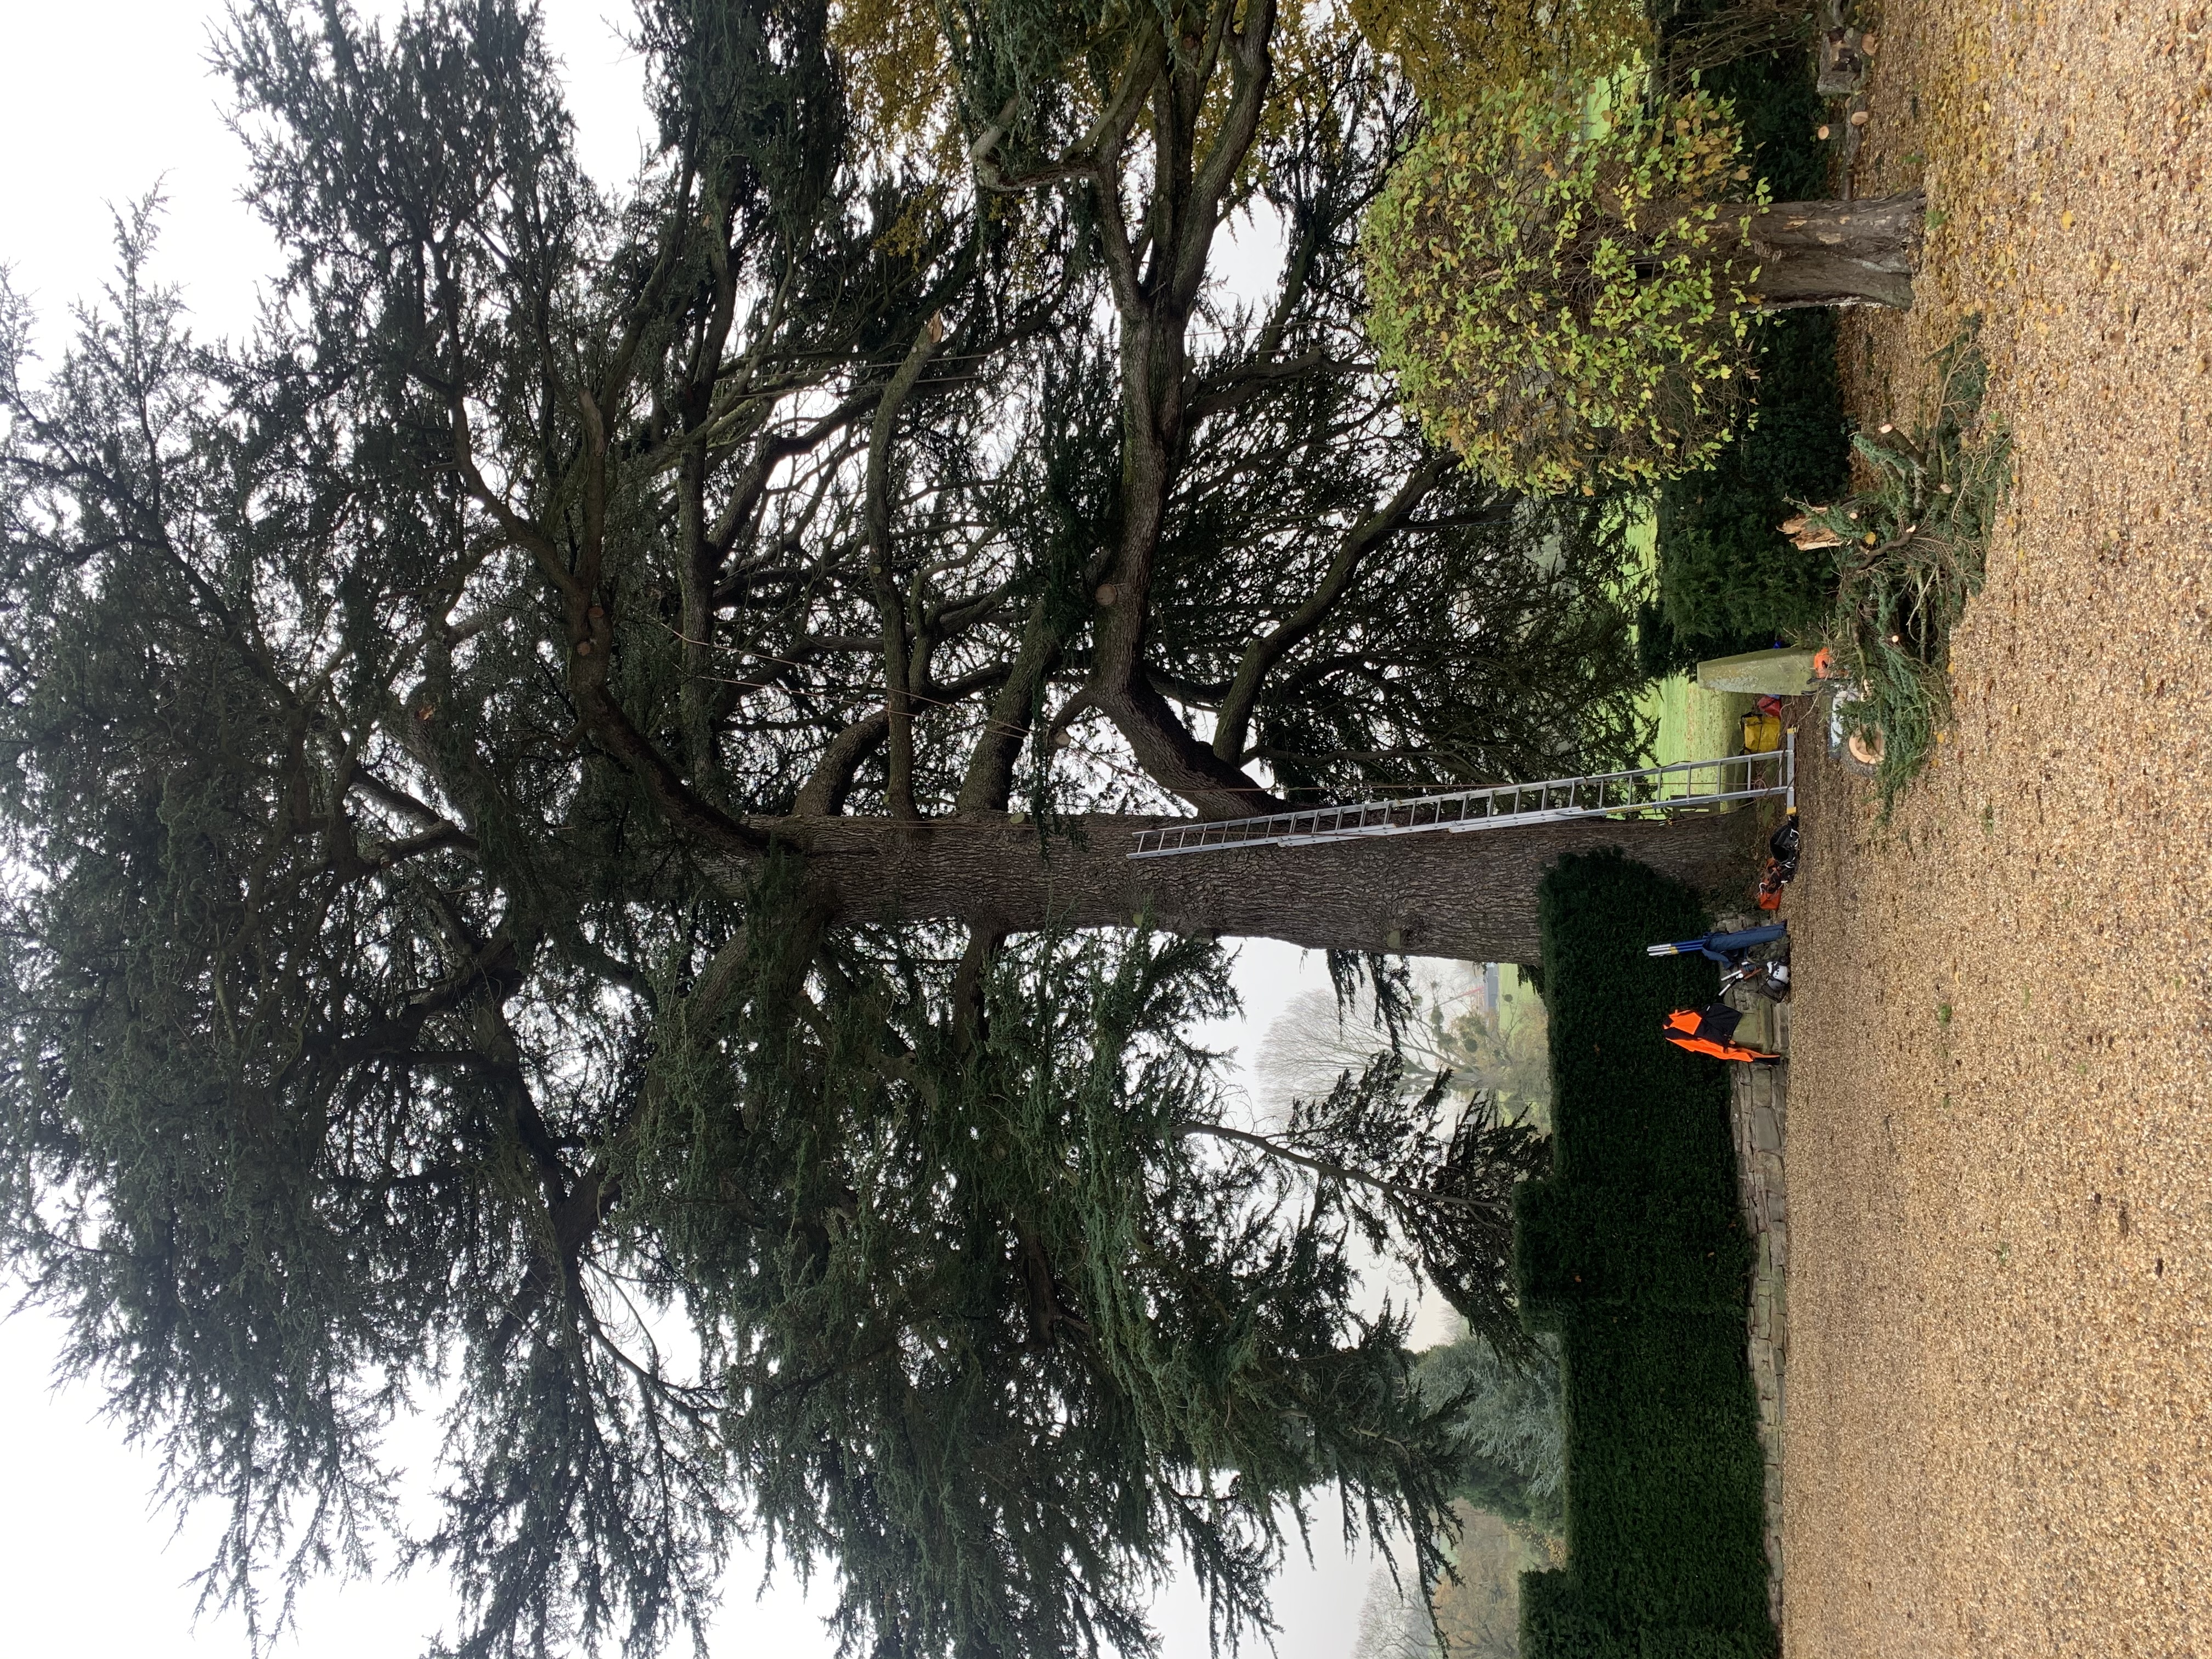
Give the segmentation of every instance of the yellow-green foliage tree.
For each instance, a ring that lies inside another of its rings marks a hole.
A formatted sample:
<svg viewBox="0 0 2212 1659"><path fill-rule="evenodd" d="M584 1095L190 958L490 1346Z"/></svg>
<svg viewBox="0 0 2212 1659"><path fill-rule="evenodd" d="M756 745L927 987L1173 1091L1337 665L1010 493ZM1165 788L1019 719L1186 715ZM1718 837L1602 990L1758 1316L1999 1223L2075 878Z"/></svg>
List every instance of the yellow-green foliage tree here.
<svg viewBox="0 0 2212 1659"><path fill-rule="evenodd" d="M841 70L850 118L864 145L880 159L927 159L944 171L957 170L961 146L954 82L940 19L933 6L908 4L906 0L835 0L827 9L825 40Z"/></svg>
<svg viewBox="0 0 2212 1659"><path fill-rule="evenodd" d="M1563 72L1599 77L1626 63L1650 41L1650 27L1638 0L1349 0L1349 15L1371 46L1392 58L1423 97L1440 107L1456 107L1489 90Z"/></svg>
<svg viewBox="0 0 2212 1659"><path fill-rule="evenodd" d="M1463 1082L1491 1091L1508 1119L1528 1119L1548 1131L1550 1096L1547 1022L1543 1003L1533 990L1506 990L1498 1008L1463 1011L1443 1027L1437 1045L1443 1060Z"/></svg>
<svg viewBox="0 0 2212 1659"><path fill-rule="evenodd" d="M1310 0L1285 0L1277 6L1272 46L1278 106L1294 100L1313 77L1314 64L1362 40L1433 106L1455 108L1486 89L1559 73L1601 79L1650 49L1652 32L1640 0L1352 0L1344 7ZM926 153L934 164L957 172L963 143L951 63L959 43L988 33L1037 34L1025 0L985 0L942 6L901 0L831 0L826 36L841 64L855 124L871 146L909 157ZM1089 58L1142 7L1105 0L1063 11L1060 31L1077 60ZM1111 53L1073 74L1062 91L1083 92ZM1283 107L1270 107L1269 121L1290 118ZM1186 7L1186 26L1203 9Z"/></svg>
<svg viewBox="0 0 2212 1659"><path fill-rule="evenodd" d="M1741 161L1741 135L1727 105L1697 92L1648 106L1624 97L1597 115L1581 87L1556 77L1486 92L1461 110L1440 114L1395 170L1362 234L1373 343L1429 435L1502 484L1545 493L1655 480L1706 461L1732 434L1753 309L1751 219L1765 200Z"/></svg>

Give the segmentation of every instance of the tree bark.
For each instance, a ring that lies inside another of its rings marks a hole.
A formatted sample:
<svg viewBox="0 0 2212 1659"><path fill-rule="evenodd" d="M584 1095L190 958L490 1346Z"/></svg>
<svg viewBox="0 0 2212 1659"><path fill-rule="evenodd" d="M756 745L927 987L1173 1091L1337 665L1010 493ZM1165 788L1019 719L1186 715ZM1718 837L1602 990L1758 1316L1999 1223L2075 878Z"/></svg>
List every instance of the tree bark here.
<svg viewBox="0 0 2212 1659"><path fill-rule="evenodd" d="M1752 218L1748 242L1761 268L1752 289L1763 310L1872 303L1905 310L1912 302L1912 270L1923 230L1925 198L1917 192L1862 201L1778 203Z"/></svg>
<svg viewBox="0 0 2212 1659"><path fill-rule="evenodd" d="M1118 543L1090 574L1100 594L1091 672L1085 688L1091 704L1115 723L1148 775L1190 802L1202 817L1229 818L1275 810L1281 804L1236 763L1199 739L1149 680L1146 656L1153 568L1177 477L1191 410L1187 331L1204 287L1210 247L1234 180L1259 131L1261 109L1272 76L1273 0L1253 0L1237 24L1232 6L1216 6L1207 29L1231 76L1229 97L1209 122L1208 52L1162 59L1146 93L1153 108L1151 189L1140 238L1130 236L1118 177L1094 167L1092 193L1109 286L1120 315L1122 397L1121 520ZM1116 155L1141 106L1117 100L1116 112L1099 125Z"/></svg>
<svg viewBox="0 0 2212 1659"><path fill-rule="evenodd" d="M1535 890L1543 874L1562 854L1611 845L1705 891L1748 882L1754 818L1741 811L1657 823L1590 819L1457 835L1438 832L1288 848L1243 848L1137 860L1128 858L1134 833L1166 819L1102 816L1083 817L1041 851L1035 827L995 817L900 822L880 818L802 817L752 820L747 826L804 856L809 894L824 917L851 923L953 920L988 932L1130 925L1142 917L1172 933L1272 938L1309 948L1386 951L1534 964L1540 958Z"/></svg>

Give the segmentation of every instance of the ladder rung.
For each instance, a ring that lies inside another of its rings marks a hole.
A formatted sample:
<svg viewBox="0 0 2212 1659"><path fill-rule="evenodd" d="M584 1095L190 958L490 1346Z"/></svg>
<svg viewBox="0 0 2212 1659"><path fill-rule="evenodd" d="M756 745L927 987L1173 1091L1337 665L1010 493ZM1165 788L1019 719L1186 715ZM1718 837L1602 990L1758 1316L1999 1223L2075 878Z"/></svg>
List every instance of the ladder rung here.
<svg viewBox="0 0 2212 1659"><path fill-rule="evenodd" d="M1795 808L1795 728L1778 750L1688 762L1579 777L1444 793L1395 801L1370 801L1242 819L1157 826L1135 833L1134 860L1259 846L1301 847L1336 841L1442 830L1455 834L1629 813L1669 813L1778 796ZM1761 782L1761 771L1771 772L1771 782Z"/></svg>

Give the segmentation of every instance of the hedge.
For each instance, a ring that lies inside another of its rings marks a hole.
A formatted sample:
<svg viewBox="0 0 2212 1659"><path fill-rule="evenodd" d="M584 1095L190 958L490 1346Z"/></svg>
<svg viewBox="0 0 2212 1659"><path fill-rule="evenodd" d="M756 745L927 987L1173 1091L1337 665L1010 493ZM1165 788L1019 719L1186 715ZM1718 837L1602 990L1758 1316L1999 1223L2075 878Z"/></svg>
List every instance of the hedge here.
<svg viewBox="0 0 2212 1659"><path fill-rule="evenodd" d="M1704 933L1704 908L1696 893L1610 850L1561 862L1546 878L1539 892L1544 991L1549 1012L1556 1177L1578 1182L1640 1182L1672 1191L1677 1183L1734 1180L1726 1066L1665 1043L1658 1034L1669 1009L1701 1006L1717 995L1718 968L1703 957L1647 957L1644 945Z"/></svg>
<svg viewBox="0 0 2212 1659"><path fill-rule="evenodd" d="M1583 1607L1619 1628L1689 1626L1742 1629L1771 1640L1764 1548L1764 1462L1757 1437L1756 1401L1746 1361L1741 1304L1723 1314L1656 1316L1584 1314L1570 1322L1565 1334L1569 1550Z"/></svg>
<svg viewBox="0 0 2212 1659"><path fill-rule="evenodd" d="M1559 1331L1577 1311L1632 1309L1642 1312L1734 1313L1742 1308L1753 1255L1733 1190L1715 1178L1695 1182L1681 1191L1553 1180L1524 1182L1516 1194L1516 1271L1520 1303L1531 1326Z"/></svg>
<svg viewBox="0 0 2212 1659"><path fill-rule="evenodd" d="M1849 427L1842 410L1834 313L1810 308L1773 315L1756 330L1755 421L1708 469L1669 481L1659 491L1656 517L1658 602L1638 613L1638 665L1649 675L1680 672L1704 658L1761 647L1821 621L1836 580L1831 554L1796 550L1776 528L1797 501L1832 500L1849 479ZM1828 151L1813 135L1825 117L1809 52L1794 50L1750 56L1704 76L1705 89L1733 101L1754 170L1766 180L1776 201L1828 197ZM1704 4L1684 8L1666 26L1669 33L1719 9Z"/></svg>
<svg viewBox="0 0 2212 1659"><path fill-rule="evenodd" d="M1574 1576L1567 1570L1554 1569L1523 1573L1520 1582L1520 1654L1527 1659L1613 1659L1622 1652L1621 1638L1609 1623L1586 1607Z"/></svg>
<svg viewBox="0 0 2212 1659"><path fill-rule="evenodd" d="M1758 419L1706 470L1671 479L1658 493L1656 535L1660 620L1677 653L1721 654L1770 645L1780 635L1815 626L1825 614L1836 580L1832 555L1826 550L1801 550L1777 528L1800 501L1833 501L1849 484L1849 426L1841 410L1835 318L1824 309L1784 313L1762 324L1754 334Z"/></svg>
<svg viewBox="0 0 2212 1659"><path fill-rule="evenodd" d="M1763 1468L1743 1325L1751 1249L1737 1215L1726 1066L1668 1046L1658 1034L1666 1011L1711 1000L1717 970L1702 957L1648 958L1644 945L1703 932L1704 910L1692 890L1610 851L1563 860L1539 888L1544 993L1549 1009L1555 1126L1553 1175L1516 1193L1516 1271L1531 1322L1563 1333L1568 1569L1522 1579L1523 1659L1771 1659L1777 1642L1766 1610Z"/></svg>
<svg viewBox="0 0 2212 1659"><path fill-rule="evenodd" d="M1524 1656L1540 1653L1556 1659L1771 1659L1773 1642L1739 1627L1651 1626L1627 1632L1617 1631L1583 1606L1568 1572L1559 1569L1523 1574L1521 1583L1519 1652Z"/></svg>
<svg viewBox="0 0 2212 1659"><path fill-rule="evenodd" d="M1638 1632L1634 1659L1771 1659L1778 1647L1772 1636L1750 1630L1682 1627L1649 1629Z"/></svg>

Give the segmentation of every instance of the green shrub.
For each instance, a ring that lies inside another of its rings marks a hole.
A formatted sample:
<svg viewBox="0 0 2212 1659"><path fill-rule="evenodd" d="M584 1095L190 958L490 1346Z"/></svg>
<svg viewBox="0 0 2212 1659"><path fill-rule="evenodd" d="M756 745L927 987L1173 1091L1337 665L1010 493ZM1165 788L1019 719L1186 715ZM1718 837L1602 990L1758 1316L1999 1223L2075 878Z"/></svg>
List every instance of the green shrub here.
<svg viewBox="0 0 2212 1659"><path fill-rule="evenodd" d="M1568 1570L1523 1578L1522 1650L1527 1659L1771 1659L1777 1641L1766 1613L1763 1462L1745 1350L1744 1297L1751 1254L1738 1217L1725 1066L1672 1048L1658 1034L1666 1011L1711 999L1717 969L1702 957L1646 957L1644 945L1703 932L1704 910L1692 890L1610 851L1562 860L1539 888L1544 969L1553 1060L1554 1175L1516 1193L1516 1265L1528 1316L1563 1334Z"/></svg>
<svg viewBox="0 0 2212 1659"><path fill-rule="evenodd" d="M1522 1573L1520 1583L1520 1654L1522 1659L1627 1659L1620 1637L1607 1622L1585 1607L1573 1575L1569 1571L1555 1569Z"/></svg>
<svg viewBox="0 0 2212 1659"><path fill-rule="evenodd" d="M1764 1462L1757 1436L1756 1401L1745 1357L1745 1325L1741 1306L1723 1313L1651 1316L1594 1312L1571 1320L1565 1333L1569 1553L1582 1607L1620 1630L1692 1626L1748 1631L1771 1642L1764 1547Z"/></svg>
<svg viewBox="0 0 2212 1659"><path fill-rule="evenodd" d="M1710 460L1733 432L1748 358L1751 263L1742 240L1760 192L1740 162L1741 136L1726 106L1699 91L1644 105L1621 88L1602 116L1593 118L1585 83L1547 78L1485 93L1462 109L1439 115L1396 167L1361 233L1372 339L1430 438L1502 485L1540 494L1561 494L1616 482L1648 483Z"/></svg>
<svg viewBox="0 0 2212 1659"><path fill-rule="evenodd" d="M1545 994L1549 1016L1554 1122L1553 1170L1559 1178L1586 1183L1641 1182L1653 1187L1733 1176L1726 1066L1668 1045L1658 1034L1669 1009L1701 1006L1717 994L1717 969L1703 957L1648 957L1645 945L1696 935L1705 929L1704 906L1695 891L1609 850L1562 860L1544 879L1538 892Z"/></svg>
<svg viewBox="0 0 2212 1659"><path fill-rule="evenodd" d="M1773 1659L1778 1647L1770 1628L1678 1626L1650 1626L1618 1631L1581 1605L1567 1571L1549 1570L1523 1573L1520 1581L1519 1654L1522 1659Z"/></svg>
<svg viewBox="0 0 2212 1659"><path fill-rule="evenodd" d="M1712 1629L1696 1627L1644 1628L1638 1632L1633 1652L1634 1659L1773 1659L1778 1646L1770 1629Z"/></svg>
<svg viewBox="0 0 2212 1659"><path fill-rule="evenodd" d="M1777 1648L1771 1634L1755 1629L1664 1626L1619 1632L1579 1602L1570 1573L1558 1569L1522 1573L1520 1583L1520 1638L1517 1650L1522 1659L1772 1659Z"/></svg>
<svg viewBox="0 0 2212 1659"><path fill-rule="evenodd" d="M1648 680L1692 672L1700 661L1767 647L1773 642L1763 633L1743 639L1705 635L1686 636L1678 635L1667 619L1663 605L1655 599L1639 603L1636 616L1638 670ZM1665 540L1661 539L1661 570L1663 574Z"/></svg>
<svg viewBox="0 0 2212 1659"><path fill-rule="evenodd" d="M1540 1329L1559 1330L1580 1311L1629 1309L1641 1314L1735 1311L1742 1308L1753 1254L1730 1182L1691 1177L1660 1188L1585 1183L1553 1179L1522 1183L1516 1195L1516 1266L1523 1316Z"/></svg>
<svg viewBox="0 0 2212 1659"><path fill-rule="evenodd" d="M1849 428L1841 410L1834 316L1826 310L1804 310L1768 318L1755 332L1757 378L1753 423L1706 469L1668 482L1660 491L1657 510L1659 607L1667 630L1692 659L1765 647L1783 636L1818 629L1837 582L1834 559L1825 550L1801 550L1778 527L1802 501L1832 501L1849 483Z"/></svg>

